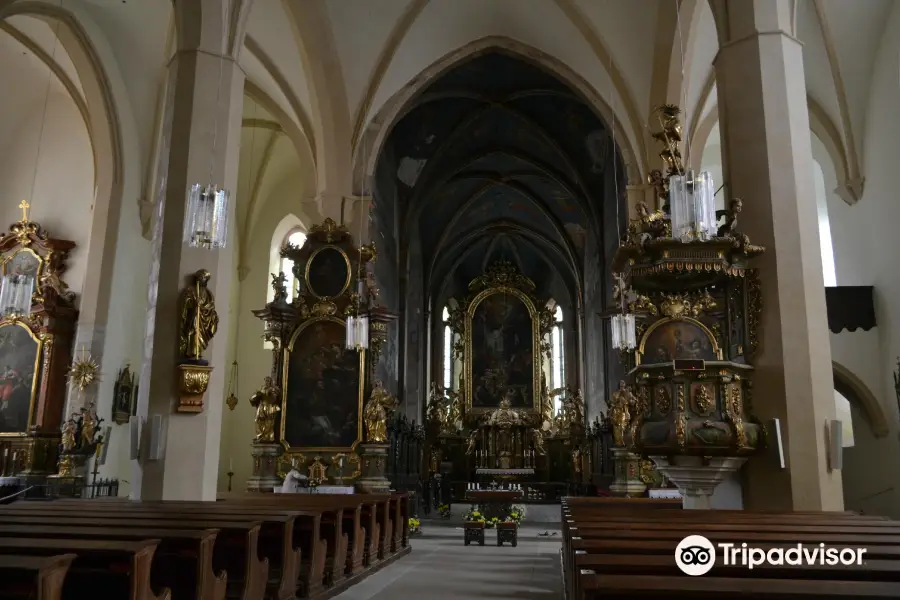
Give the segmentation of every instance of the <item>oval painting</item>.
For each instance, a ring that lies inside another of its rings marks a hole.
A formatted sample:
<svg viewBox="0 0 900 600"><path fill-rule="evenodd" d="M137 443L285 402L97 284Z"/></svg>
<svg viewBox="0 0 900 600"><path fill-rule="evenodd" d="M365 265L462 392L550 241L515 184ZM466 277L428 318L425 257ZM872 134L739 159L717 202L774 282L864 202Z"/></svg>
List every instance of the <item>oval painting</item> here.
<svg viewBox="0 0 900 600"><path fill-rule="evenodd" d="M338 249L331 246L327 246L316 251L311 257L307 266L306 277L307 288L312 294L320 298L331 298L341 295L349 285L351 276L349 261L345 254Z"/></svg>
<svg viewBox="0 0 900 600"><path fill-rule="evenodd" d="M641 359L642 364L650 364L669 363L676 359L700 359L710 361L717 360L715 348L707 332L695 323L685 320L678 319L665 322L654 329L645 337Z"/></svg>

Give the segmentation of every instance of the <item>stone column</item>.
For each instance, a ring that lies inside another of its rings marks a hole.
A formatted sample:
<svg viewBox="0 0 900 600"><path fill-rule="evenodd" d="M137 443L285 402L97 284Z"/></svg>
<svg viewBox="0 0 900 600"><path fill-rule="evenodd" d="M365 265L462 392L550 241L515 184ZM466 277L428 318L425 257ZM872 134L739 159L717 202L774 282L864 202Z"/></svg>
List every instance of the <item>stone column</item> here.
<svg viewBox="0 0 900 600"><path fill-rule="evenodd" d="M790 3L767 0L712 0L721 48L715 60L723 154L724 178L732 195L745 200L737 228L768 251L754 262L760 271L763 303L759 351L753 362L756 367L753 401L755 414L761 419L780 418L785 430L786 469L781 470L773 459L763 456L752 458L745 468L745 507L758 509L843 510L841 475L828 469L825 431L826 421L835 417L831 361L815 203L810 135L801 43L793 35Z"/></svg>
<svg viewBox="0 0 900 600"><path fill-rule="evenodd" d="M216 495L224 388L228 370L226 351L230 321L228 317L235 248L234 194L231 199L228 247L221 251L185 248L182 238L187 189L193 183L214 183L236 192L243 100L244 74L232 57L204 50L179 50L169 65L168 97L160 153L160 178L154 222L146 333L137 414L147 420L139 461L133 461L132 490L133 499L214 500ZM180 414L173 411L177 404L176 371L178 348L179 295L190 274L203 267L211 272L210 288L216 299L220 328L204 356L213 369L201 414ZM164 457L160 460L148 461L149 423L155 414L163 416Z"/></svg>

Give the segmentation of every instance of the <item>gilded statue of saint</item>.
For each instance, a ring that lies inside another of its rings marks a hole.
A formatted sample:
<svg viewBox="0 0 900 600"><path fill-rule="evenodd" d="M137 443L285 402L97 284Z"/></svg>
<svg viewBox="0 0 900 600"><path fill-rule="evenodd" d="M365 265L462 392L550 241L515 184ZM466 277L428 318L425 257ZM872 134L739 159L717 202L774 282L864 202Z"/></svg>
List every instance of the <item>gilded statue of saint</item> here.
<svg viewBox="0 0 900 600"><path fill-rule="evenodd" d="M71 419L66 421L63 425L61 433L61 444L62 452L71 452L76 446L77 425L74 419Z"/></svg>
<svg viewBox="0 0 900 600"><path fill-rule="evenodd" d="M534 450L538 455L542 456L546 455L546 449L544 443L544 437L542 431L539 429L532 429L532 438L533 442Z"/></svg>
<svg viewBox="0 0 900 600"><path fill-rule="evenodd" d="M395 409L396 403L394 398L383 386L383 381L377 380L364 409L364 417L368 436L366 441L383 443L387 441L387 421L389 414Z"/></svg>
<svg viewBox="0 0 900 600"><path fill-rule="evenodd" d="M429 421L436 422L443 426L447 419L446 397L437 382L432 382L432 388L429 396L427 408L427 417Z"/></svg>
<svg viewBox="0 0 900 600"><path fill-rule="evenodd" d="M553 419L553 405L551 392L549 391L544 374L542 372L541 377L541 405L542 421L552 425Z"/></svg>
<svg viewBox="0 0 900 600"><path fill-rule="evenodd" d="M502 398L499 408L494 411L488 418L488 424L494 426L502 426L519 425L522 421L521 415L516 410L511 408L510 401L506 398Z"/></svg>
<svg viewBox="0 0 900 600"><path fill-rule="evenodd" d="M612 394L612 399L610 410L615 445L621 447L626 447L625 435L631 420L631 410L636 404L636 399L628 387L625 381L622 379L618 390Z"/></svg>
<svg viewBox="0 0 900 600"><path fill-rule="evenodd" d="M201 356L216 333L219 321L215 306L214 296L207 286L211 276L207 269L202 269L193 274L193 284L183 290L181 300L180 325L180 352L183 357L193 361L204 362Z"/></svg>
<svg viewBox="0 0 900 600"><path fill-rule="evenodd" d="M81 411L82 415L81 432L81 442L83 447L89 447L94 441L94 437L97 425L97 418L92 404L87 408L82 408Z"/></svg>
<svg viewBox="0 0 900 600"><path fill-rule="evenodd" d="M266 377L263 385L250 399L250 405L256 409L255 420L256 435L253 441L259 443L273 443L275 439L275 424L277 416L281 409L279 402L280 388L274 384L271 377Z"/></svg>

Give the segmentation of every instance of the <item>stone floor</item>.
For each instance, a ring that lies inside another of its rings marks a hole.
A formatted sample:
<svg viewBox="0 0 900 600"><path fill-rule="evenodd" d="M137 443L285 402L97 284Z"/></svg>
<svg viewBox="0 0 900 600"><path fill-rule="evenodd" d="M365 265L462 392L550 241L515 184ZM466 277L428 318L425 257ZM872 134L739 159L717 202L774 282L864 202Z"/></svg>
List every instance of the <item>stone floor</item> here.
<svg viewBox="0 0 900 600"><path fill-rule="evenodd" d="M558 530L547 531L546 527L524 524L520 530L518 546L514 548L507 545L496 547L496 534L492 529L486 532L484 547L473 545L464 547L462 530L457 523L423 521L421 534L412 538L412 553L335 597L338 600L404 600L408 599L449 600L463 599L472 600L502 598L521 600L559 600L562 596L559 553L560 549L560 538ZM538 534L546 532L556 534L545 537Z"/></svg>

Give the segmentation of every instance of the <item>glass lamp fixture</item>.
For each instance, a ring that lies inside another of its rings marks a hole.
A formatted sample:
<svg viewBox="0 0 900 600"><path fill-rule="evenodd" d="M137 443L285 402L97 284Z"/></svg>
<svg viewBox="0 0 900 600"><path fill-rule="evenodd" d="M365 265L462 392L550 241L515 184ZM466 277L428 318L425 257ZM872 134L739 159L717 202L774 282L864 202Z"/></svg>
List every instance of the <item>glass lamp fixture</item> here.
<svg viewBox="0 0 900 600"><path fill-rule="evenodd" d="M347 349L356 350L368 349L369 335L369 319L365 314L360 316L348 316L346 323L346 345Z"/></svg>
<svg viewBox="0 0 900 600"><path fill-rule="evenodd" d="M185 217L183 239L185 244L191 247L209 249L226 248L227 236L228 204L230 197L230 191L211 185L193 184L189 191Z"/></svg>
<svg viewBox="0 0 900 600"><path fill-rule="evenodd" d="M696 241L705 241L715 236L717 226L715 212L715 190L712 178L708 172L703 172L696 174L692 171L688 171L683 175L673 175L669 181L669 199L673 237L685 242Z"/></svg>
<svg viewBox="0 0 900 600"><path fill-rule="evenodd" d="M19 274L9 274L3 276L0 282L0 310L5 318L20 318L27 317L31 314L32 302L32 296L34 288L34 276Z"/></svg>
<svg viewBox="0 0 900 600"><path fill-rule="evenodd" d="M634 314L617 314L612 316L611 321L612 344L615 349L622 351L630 351L636 349L636 335L635 318Z"/></svg>

